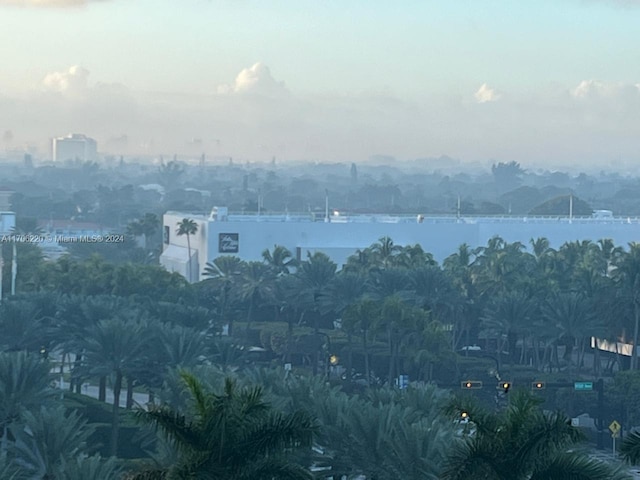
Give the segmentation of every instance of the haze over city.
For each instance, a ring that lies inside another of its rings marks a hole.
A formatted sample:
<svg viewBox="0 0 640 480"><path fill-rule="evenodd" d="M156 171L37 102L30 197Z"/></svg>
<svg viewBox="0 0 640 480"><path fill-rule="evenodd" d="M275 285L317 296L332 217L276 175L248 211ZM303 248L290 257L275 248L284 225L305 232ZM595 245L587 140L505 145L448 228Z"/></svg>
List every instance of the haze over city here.
<svg viewBox="0 0 640 480"><path fill-rule="evenodd" d="M220 480L640 480L640 0L406 0L399 2L375 0L0 0L0 480L167 480L213 478Z"/></svg>
<svg viewBox="0 0 640 480"><path fill-rule="evenodd" d="M639 1L444 2L363 3L325 2L191 1L91 1L1 0L0 5L0 53L4 61L0 81L0 125L6 150L29 146L45 156L51 137L79 131L97 139L102 152L142 155L173 154L227 156L250 161L271 160L362 161L379 154L405 161L444 155L466 162L518 161L525 165L589 168L614 164L623 170L639 159L640 103Z"/></svg>

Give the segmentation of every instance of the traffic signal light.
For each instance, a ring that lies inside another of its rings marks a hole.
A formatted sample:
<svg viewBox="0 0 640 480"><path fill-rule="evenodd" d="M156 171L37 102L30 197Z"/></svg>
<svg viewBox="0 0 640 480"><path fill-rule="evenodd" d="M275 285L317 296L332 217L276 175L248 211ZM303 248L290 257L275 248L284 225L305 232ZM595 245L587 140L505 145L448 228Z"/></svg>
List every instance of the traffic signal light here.
<svg viewBox="0 0 640 480"><path fill-rule="evenodd" d="M469 381L465 381L461 382L461 388L466 389L481 389L483 384L482 385L482 381L475 381L467 380Z"/></svg>
<svg viewBox="0 0 640 480"><path fill-rule="evenodd" d="M510 383L512 382L502 382L499 384L499 388L506 394L510 389L512 384Z"/></svg>
<svg viewBox="0 0 640 480"><path fill-rule="evenodd" d="M538 382L532 382L532 390L540 390L545 389L545 383L540 381L536 381Z"/></svg>

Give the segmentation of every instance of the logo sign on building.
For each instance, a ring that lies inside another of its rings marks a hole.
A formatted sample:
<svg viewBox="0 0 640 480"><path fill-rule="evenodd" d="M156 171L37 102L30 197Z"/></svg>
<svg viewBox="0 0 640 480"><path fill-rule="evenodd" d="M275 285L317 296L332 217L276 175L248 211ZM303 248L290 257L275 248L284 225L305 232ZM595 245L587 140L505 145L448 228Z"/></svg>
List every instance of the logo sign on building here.
<svg viewBox="0 0 640 480"><path fill-rule="evenodd" d="M239 253L239 233L219 233L219 244L218 253Z"/></svg>

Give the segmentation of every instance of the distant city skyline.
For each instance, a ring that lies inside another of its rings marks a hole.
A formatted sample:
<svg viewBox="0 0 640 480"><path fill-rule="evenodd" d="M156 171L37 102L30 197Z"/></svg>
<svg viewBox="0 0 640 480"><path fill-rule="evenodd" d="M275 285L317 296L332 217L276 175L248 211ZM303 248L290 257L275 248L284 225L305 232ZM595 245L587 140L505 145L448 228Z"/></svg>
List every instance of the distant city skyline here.
<svg viewBox="0 0 640 480"><path fill-rule="evenodd" d="M551 0L514 2L487 0L447 2L408 0L399 5L389 2L299 1L219 0L0 0L0 58L4 60L0 82L0 134L4 133L2 151L35 144L43 155L51 138L79 131L97 139L102 149L137 154L181 153L263 160L276 156L279 160L362 161L374 155L389 155L401 160L446 155L469 162L512 161L542 166L634 164L640 157L640 0Z"/></svg>

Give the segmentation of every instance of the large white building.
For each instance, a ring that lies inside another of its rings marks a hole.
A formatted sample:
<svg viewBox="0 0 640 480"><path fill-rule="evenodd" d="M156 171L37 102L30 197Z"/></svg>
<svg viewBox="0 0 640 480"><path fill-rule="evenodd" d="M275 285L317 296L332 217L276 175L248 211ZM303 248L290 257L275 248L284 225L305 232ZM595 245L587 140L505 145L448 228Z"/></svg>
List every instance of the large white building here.
<svg viewBox="0 0 640 480"><path fill-rule="evenodd" d="M55 138L52 141L52 157L54 161L74 160L78 159L82 161L92 161L97 160L97 141L82 134L69 134L68 136Z"/></svg>
<svg viewBox="0 0 640 480"><path fill-rule="evenodd" d="M205 264L221 255L234 255L244 260L262 260L261 252L278 244L286 247L299 259L305 259L308 253L319 251L327 254L340 266L357 250L370 246L382 237L389 236L398 245L420 244L424 250L431 253L440 262L453 253L463 242L473 248L486 245L488 240L497 235L509 242L519 241L528 246L531 239L546 237L553 248L558 248L566 241L612 239L617 245L626 246L629 242L640 241L640 218L622 218L597 215L587 218L551 217L447 217L371 215L344 216L338 214L316 217L312 215L242 215L228 214L227 208L216 208L209 216L167 211L163 218L164 246L160 261L168 270L178 272L192 281L200 281ZM198 224L198 232L189 238L191 252L189 256L186 236L176 236L177 223L188 217Z"/></svg>

